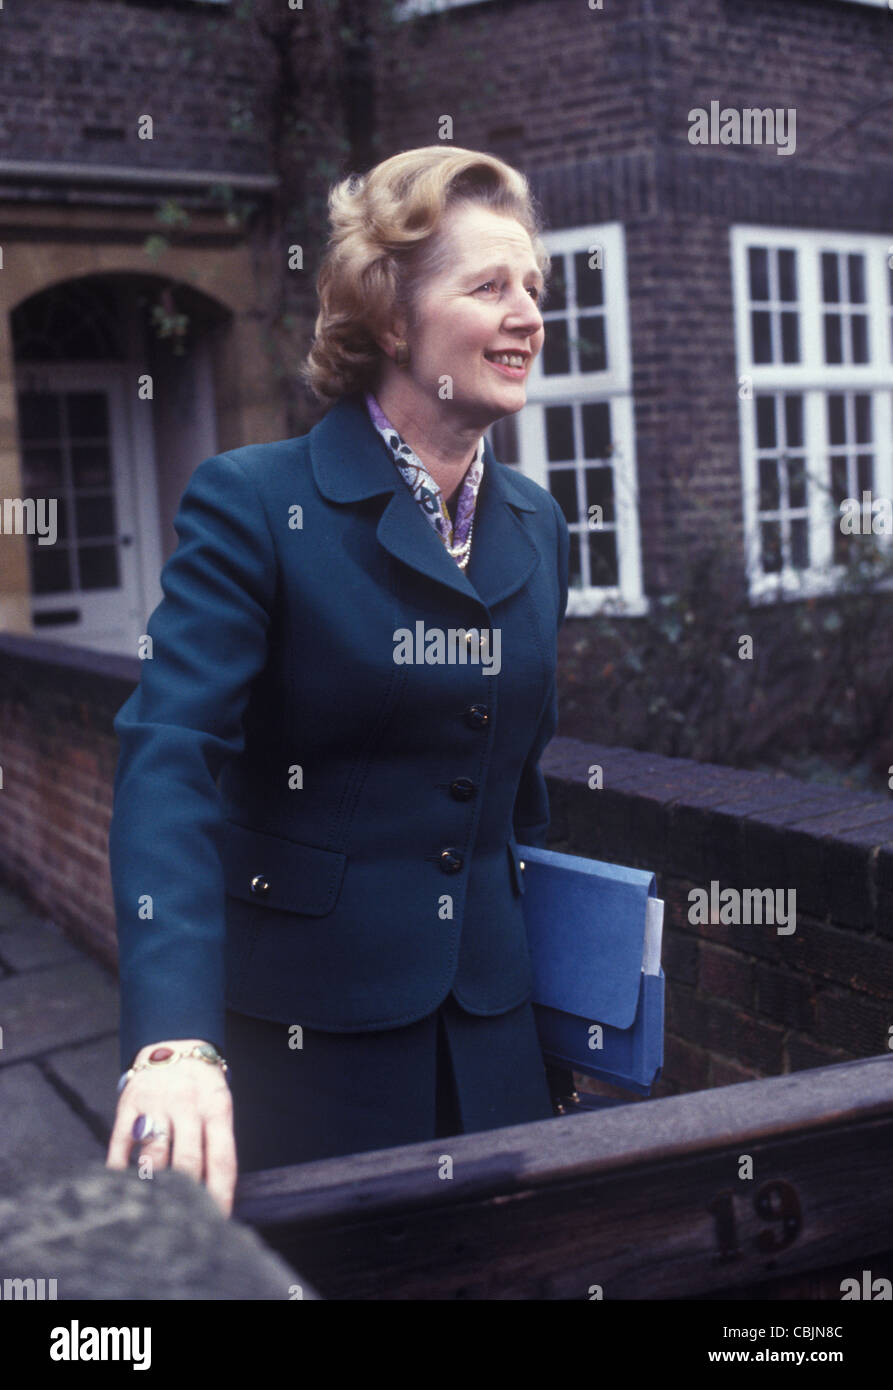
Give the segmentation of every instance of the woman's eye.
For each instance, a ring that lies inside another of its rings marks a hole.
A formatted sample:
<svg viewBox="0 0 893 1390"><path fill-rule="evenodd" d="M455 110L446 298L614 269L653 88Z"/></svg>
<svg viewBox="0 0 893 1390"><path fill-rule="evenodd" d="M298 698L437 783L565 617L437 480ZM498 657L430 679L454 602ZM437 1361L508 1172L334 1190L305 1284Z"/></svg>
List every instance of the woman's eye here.
<svg viewBox="0 0 893 1390"><path fill-rule="evenodd" d="M495 280L489 280L478 287L478 291L498 290L499 286ZM542 292L539 286L530 286L527 292L534 301L538 303Z"/></svg>

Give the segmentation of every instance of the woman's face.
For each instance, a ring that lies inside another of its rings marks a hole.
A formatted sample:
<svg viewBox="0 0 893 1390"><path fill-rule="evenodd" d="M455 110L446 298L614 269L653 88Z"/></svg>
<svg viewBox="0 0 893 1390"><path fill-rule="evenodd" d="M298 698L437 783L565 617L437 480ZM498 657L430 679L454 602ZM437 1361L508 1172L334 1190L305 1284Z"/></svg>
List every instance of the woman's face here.
<svg viewBox="0 0 893 1390"><path fill-rule="evenodd" d="M436 404L438 412L481 432L502 416L519 411L526 402L527 378L544 339L543 321L536 302L542 290L543 281L528 233L518 221L481 206L459 205L446 214L440 231L443 269L423 282L414 296L414 319L405 332L412 352L403 384L423 396L427 412ZM444 378L450 378L452 396L445 389Z"/></svg>

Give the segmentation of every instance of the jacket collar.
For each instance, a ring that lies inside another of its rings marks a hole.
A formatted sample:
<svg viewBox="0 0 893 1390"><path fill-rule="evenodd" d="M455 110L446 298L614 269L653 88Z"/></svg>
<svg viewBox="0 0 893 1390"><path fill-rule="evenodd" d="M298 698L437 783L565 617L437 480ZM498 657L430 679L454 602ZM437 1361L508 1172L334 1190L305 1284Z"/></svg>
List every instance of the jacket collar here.
<svg viewBox="0 0 893 1390"><path fill-rule="evenodd" d="M477 497L470 563L465 571L460 569L433 528L419 512L419 507L373 424L360 394L339 400L309 434L311 460L316 483L324 498L341 505L391 493L377 526L377 539L391 554L420 573L490 607L521 588L539 562L539 553L517 512L536 512L536 506L526 499L509 469L497 461L485 439L483 482Z"/></svg>

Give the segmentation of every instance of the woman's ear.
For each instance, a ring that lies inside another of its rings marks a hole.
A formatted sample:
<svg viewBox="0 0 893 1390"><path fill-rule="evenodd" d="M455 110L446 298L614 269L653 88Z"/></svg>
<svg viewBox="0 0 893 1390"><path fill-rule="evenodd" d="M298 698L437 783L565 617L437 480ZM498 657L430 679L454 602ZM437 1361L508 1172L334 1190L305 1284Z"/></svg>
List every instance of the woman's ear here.
<svg viewBox="0 0 893 1390"><path fill-rule="evenodd" d="M380 332L375 335L375 339L382 351L393 361L396 355L398 343L406 341L407 321L403 316L397 315Z"/></svg>

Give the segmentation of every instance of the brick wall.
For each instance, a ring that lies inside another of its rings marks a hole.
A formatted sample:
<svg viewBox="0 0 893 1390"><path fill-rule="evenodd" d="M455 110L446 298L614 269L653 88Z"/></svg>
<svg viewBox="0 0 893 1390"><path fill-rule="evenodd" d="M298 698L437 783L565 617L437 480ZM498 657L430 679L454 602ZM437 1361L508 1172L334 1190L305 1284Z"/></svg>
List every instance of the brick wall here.
<svg viewBox="0 0 893 1390"><path fill-rule="evenodd" d="M885 1052L893 1014L893 809L890 800L766 775L557 738L544 755L553 808L551 848L654 870L666 905L663 957L668 999L665 1070L654 1094L688 1091ZM76 940L110 964L114 962L116 935L106 848L117 747L111 721L134 685L138 662L0 634L0 767L0 875ZM795 889L798 929L787 936L768 926L692 925L688 919L688 892L715 879L722 887ZM594 763L604 767L604 789L588 789L588 768Z"/></svg>
<svg viewBox="0 0 893 1390"><path fill-rule="evenodd" d="M438 142L438 119L445 114L453 116L455 145L491 149L534 170L605 154L644 148L654 138L653 92L660 26L653 20L651 0L628 0L601 13L589 10L584 0L503 0L497 4L463 7L407 27L389 45L388 68L397 80L380 71L377 99L382 153Z"/></svg>
<svg viewBox="0 0 893 1390"><path fill-rule="evenodd" d="M378 112L385 151L436 141L438 116L453 115L455 143L478 147L512 146L530 170L658 146L688 152L688 111L716 99L729 106L796 106L799 149L817 166L846 171L866 161L890 164L889 68L893 47L893 21L887 11L827 0L673 0L672 4L627 0L594 12L581 0L500 0L493 5L461 7L404 30L389 47L388 62L380 71ZM752 154L767 164L799 162L767 151L720 147L729 168L751 163ZM833 218L845 202L839 189L826 185L823 206ZM412 66L420 69L418 84L412 85Z"/></svg>
<svg viewBox="0 0 893 1390"><path fill-rule="evenodd" d="M845 172L858 162L891 160L887 97L893 26L888 12L825 0L676 0L670 5L631 0L593 12L583 0L502 0L485 6L468 6L397 28L377 56L378 116L383 152L436 140L438 116L453 114L455 143L501 148L533 170L661 145L687 150L687 110L717 97L733 105L797 105L799 126L818 164ZM266 142L264 95L270 86L269 51L235 5L201 5L182 0L42 0L39 8L8 4L3 12L4 94L0 138L8 157L256 170ZM157 138L153 143L136 140L135 118L145 110L157 115ZM756 152L725 151L733 163ZM825 205L836 201L835 189L824 187Z"/></svg>
<svg viewBox="0 0 893 1390"><path fill-rule="evenodd" d="M142 4L127 0L40 0L39 4L7 4L0 15L0 39L3 51L3 102L0 111L0 148L5 159L63 161L148 167L201 169L256 173L267 169L267 135L262 127L244 128L249 107L261 109L265 75L255 46L244 41L248 26L236 18L235 6L158 3ZM136 121L146 112L154 118L154 139L140 140Z"/></svg>
<svg viewBox="0 0 893 1390"><path fill-rule="evenodd" d="M108 836L117 748L111 720L134 686L134 659L88 653L28 637L0 634L0 759L3 789L0 793L0 872L9 884L21 891L37 910L51 917L67 934L112 967L116 962L117 947L108 858Z"/></svg>

